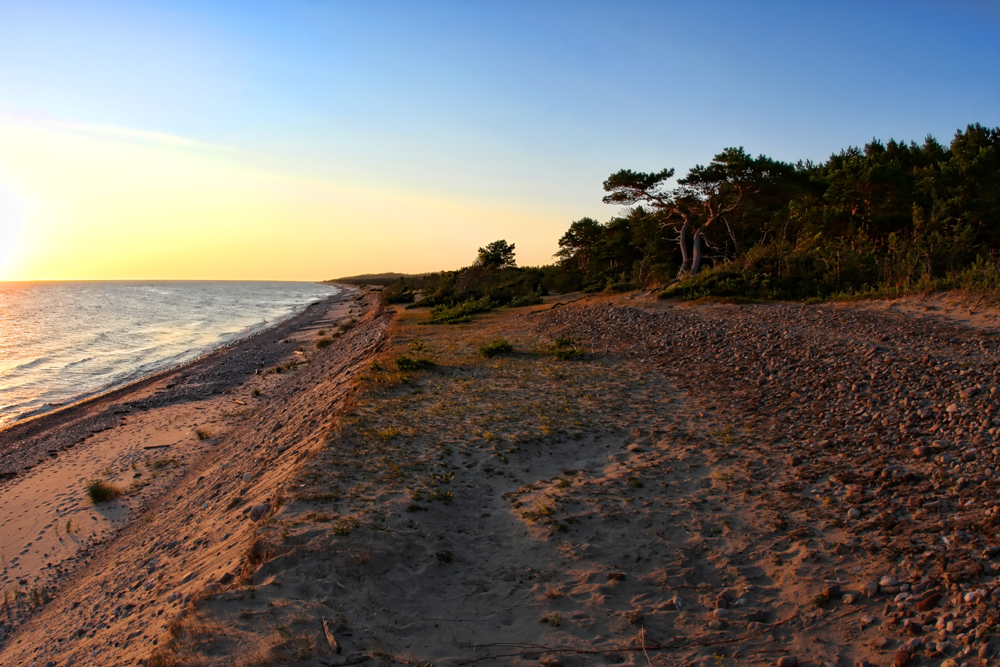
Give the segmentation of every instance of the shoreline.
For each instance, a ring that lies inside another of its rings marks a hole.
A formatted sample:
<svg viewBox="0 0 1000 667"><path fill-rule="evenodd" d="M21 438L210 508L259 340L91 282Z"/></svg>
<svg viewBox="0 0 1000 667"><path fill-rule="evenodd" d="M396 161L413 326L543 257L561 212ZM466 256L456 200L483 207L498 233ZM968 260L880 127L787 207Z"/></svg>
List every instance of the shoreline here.
<svg viewBox="0 0 1000 667"><path fill-rule="evenodd" d="M229 354L238 354L240 350L258 343L283 338L300 326L304 320L352 297L359 291L352 286L336 284L342 291L303 307L301 311L265 329L214 348L185 363L161 369L125 384L109 388L46 412L17 420L0 428L0 491L6 482L43 461L54 452L63 451L78 444L95 432L103 431L116 421L112 415L96 414L101 408L119 401L127 400L129 396L173 375L189 377ZM69 428L79 422L78 432L71 438L62 438L52 448L42 442L45 435L58 428Z"/></svg>
<svg viewBox="0 0 1000 667"><path fill-rule="evenodd" d="M306 314L309 309L328 302L334 303L338 293L323 298L306 305L300 310L272 323L268 323L261 329L232 339L207 349L197 356L184 362L166 365L132 378L122 383L109 385L100 389L76 395L59 404L45 404L41 407L19 414L0 425L0 437L7 431L21 424L52 415L66 409L74 408L92 400L100 399L115 392L137 386L144 382L155 379L166 373L181 370L190 365L195 364L215 354L219 353L288 324ZM317 282L339 288L341 293L358 288L346 284L323 282ZM51 409L44 409L45 405L49 405ZM4 479L0 473L0 480Z"/></svg>

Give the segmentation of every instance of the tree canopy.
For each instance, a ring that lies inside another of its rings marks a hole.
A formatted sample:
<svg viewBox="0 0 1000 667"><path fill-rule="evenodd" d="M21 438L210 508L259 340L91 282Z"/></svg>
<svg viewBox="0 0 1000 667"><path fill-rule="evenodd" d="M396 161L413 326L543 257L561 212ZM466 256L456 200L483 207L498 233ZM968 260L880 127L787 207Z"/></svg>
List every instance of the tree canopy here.
<svg viewBox="0 0 1000 667"><path fill-rule="evenodd" d="M488 270L501 270L505 269L516 268L515 255L515 244L509 244L504 240L498 240L478 249L478 256L476 260L475 265Z"/></svg>
<svg viewBox="0 0 1000 667"><path fill-rule="evenodd" d="M1000 129L974 124L958 131L947 147L928 135L922 143L874 140L861 147L848 147L819 165L805 160L790 164L761 155L754 157L741 147L723 149L706 165L694 165L679 179L675 167L649 173L622 168L603 182L605 203L623 207L605 223L587 216L573 222L560 240L556 257L567 281L591 289L613 284L666 284L682 279L672 290L726 291L706 285L716 278L698 276L705 265L735 291L750 289L756 293L805 297L842 291L857 292L879 285L902 289L943 279L977 263L996 263L1000 250Z"/></svg>

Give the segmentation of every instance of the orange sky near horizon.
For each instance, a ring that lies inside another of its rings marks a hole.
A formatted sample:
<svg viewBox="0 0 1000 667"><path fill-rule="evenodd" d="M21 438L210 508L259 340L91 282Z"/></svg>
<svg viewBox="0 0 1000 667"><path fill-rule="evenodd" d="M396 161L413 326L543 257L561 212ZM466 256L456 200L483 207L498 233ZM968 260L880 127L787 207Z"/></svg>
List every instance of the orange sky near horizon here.
<svg viewBox="0 0 1000 667"><path fill-rule="evenodd" d="M478 247L498 238L552 252L570 211L539 211L538 203L485 202L438 195L382 191L363 184L344 184L262 171L245 166L250 160L242 152L167 135L125 129L0 117L0 280L254 279L275 280L320 280L359 273L390 271L415 272L448 269L471 263ZM544 252L530 256L521 251L517 257L522 266L552 261ZM452 258L456 265L440 265L442 258Z"/></svg>

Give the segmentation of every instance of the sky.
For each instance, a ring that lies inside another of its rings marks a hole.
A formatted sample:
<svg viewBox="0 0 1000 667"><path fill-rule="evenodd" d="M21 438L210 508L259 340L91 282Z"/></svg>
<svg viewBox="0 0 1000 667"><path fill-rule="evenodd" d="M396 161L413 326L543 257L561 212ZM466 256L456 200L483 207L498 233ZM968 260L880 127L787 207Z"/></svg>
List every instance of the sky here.
<svg viewBox="0 0 1000 667"><path fill-rule="evenodd" d="M692 2L476 1L289 0L214 2L0 0L0 280L129 279L254 279L319 280L366 272L450 270L473 262L477 248L501 238L516 245L519 265L549 264L569 223L586 215L605 221L620 211L601 203L603 179L622 168L651 171L673 166L681 174L731 145L782 160L824 160L836 151L877 138L921 141L929 133L945 143L969 123L1000 126L1000 5L985 1Z"/></svg>

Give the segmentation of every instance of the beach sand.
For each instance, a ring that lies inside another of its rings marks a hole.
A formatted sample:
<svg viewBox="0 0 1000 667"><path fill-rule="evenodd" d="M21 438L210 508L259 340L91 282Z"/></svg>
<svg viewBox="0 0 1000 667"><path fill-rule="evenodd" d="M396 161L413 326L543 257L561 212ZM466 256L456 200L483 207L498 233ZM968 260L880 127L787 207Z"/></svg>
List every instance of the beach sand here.
<svg viewBox="0 0 1000 667"><path fill-rule="evenodd" d="M307 361L322 353L314 348L318 330L334 331L339 323L352 320L364 310L354 299L358 291L348 286L342 294L309 308L288 322L195 361L75 406L16 425L0 435L5 450L2 458L7 474L0 490L0 554L3 560L0 575L4 604L0 635L5 643L23 620L54 597L63 602L65 582L102 570L114 580L114 568L106 569L118 538L144 525L155 531L152 519L180 498L197 492L199 476L226 464L226 457L240 449L237 433L251 414L267 410L272 403L283 403L288 384L297 382L293 372L268 372L279 366ZM119 487L123 494L113 501L95 504L87 497L86 486L94 479Z"/></svg>
<svg viewBox="0 0 1000 667"><path fill-rule="evenodd" d="M3 665L264 665L435 664L587 665L892 664L983 664L992 655L1000 586L996 539L998 343L993 317L970 318L968 304L921 303L825 305L676 305L643 294L550 298L544 305L479 315L470 324L428 326L426 311L381 308L369 292L350 315L333 310L322 323L289 335L311 361L289 372L256 378L206 403L149 409L6 484L0 499L34 542L17 566L63 547L48 518L71 508L96 542L80 551L88 559L33 602L23 588L4 625ZM152 481L113 505L88 507L80 483L107 465L115 482ZM318 328L349 317L359 321L324 351L309 348ZM500 337L512 343L513 353L484 358L479 347ZM175 460L155 469L142 448L161 444ZM35 489L35 501L24 503L12 483ZM214 435L199 441L191 429L205 427ZM400 357L434 364L420 370ZM57 492L39 494L47 478Z"/></svg>

